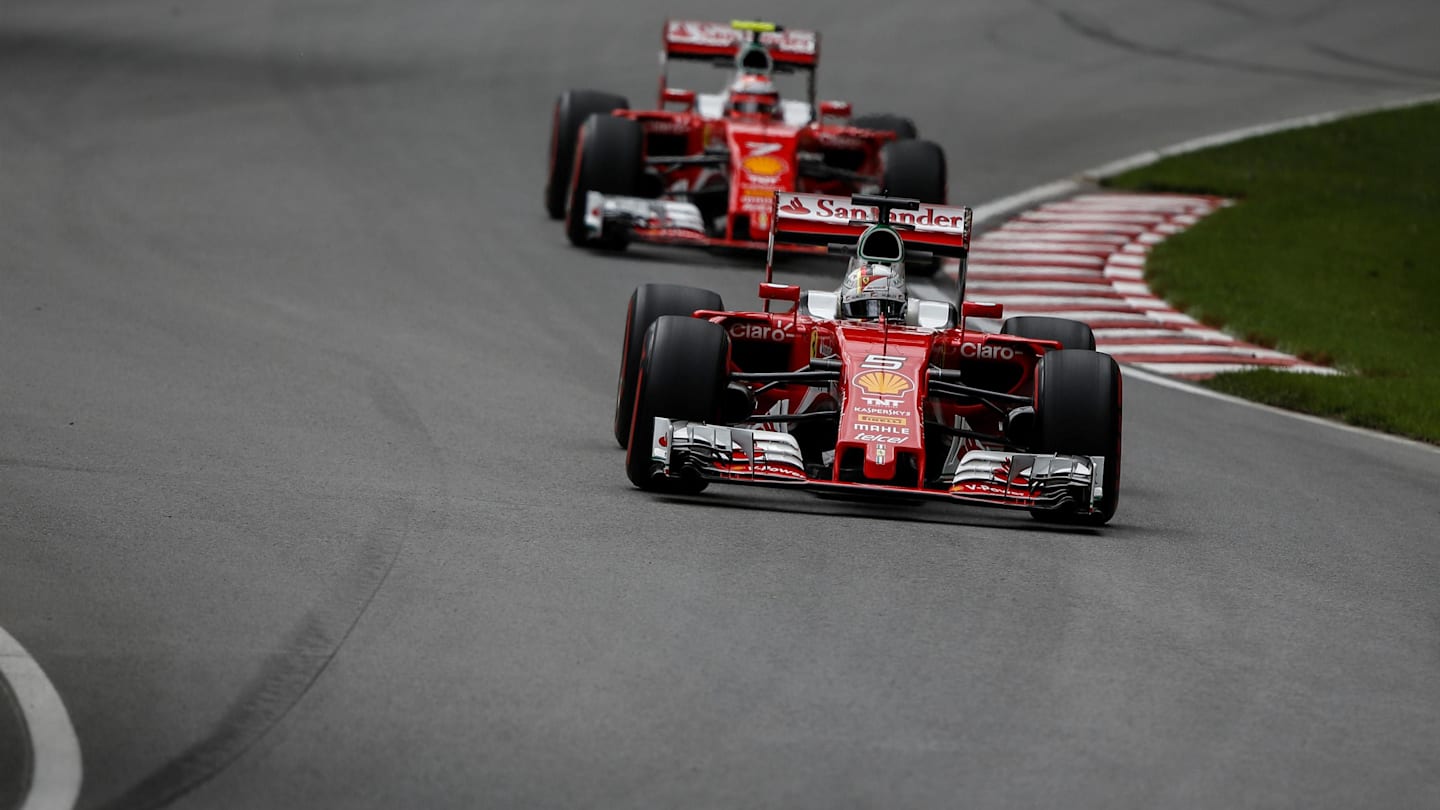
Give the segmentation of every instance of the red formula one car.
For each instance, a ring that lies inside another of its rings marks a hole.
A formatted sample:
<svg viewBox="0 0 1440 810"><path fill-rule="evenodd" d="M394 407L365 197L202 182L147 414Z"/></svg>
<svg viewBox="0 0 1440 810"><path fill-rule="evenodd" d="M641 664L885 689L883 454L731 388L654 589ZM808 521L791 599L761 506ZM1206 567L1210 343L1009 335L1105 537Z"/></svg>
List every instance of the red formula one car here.
<svg viewBox="0 0 1440 810"><path fill-rule="evenodd" d="M819 35L811 31L782 29L770 23L668 21L664 29L659 110L631 110L625 98L597 91L573 90L562 93L555 105L545 199L550 216L564 219L569 240L578 246L620 250L632 241L727 247L763 248L776 190L843 195L879 191L932 203L945 202L947 173L944 151L933 142L916 139L913 121L893 114L851 118L851 105L837 101L815 102L815 74L819 59ZM668 86L667 67L671 60L710 62L734 71L724 94L705 95ZM805 76L806 100L783 100L774 83L783 76ZM917 265L911 272L934 271Z"/></svg>
<svg viewBox="0 0 1440 810"><path fill-rule="evenodd" d="M615 437L625 448L629 480L644 490L693 493L716 481L904 499L928 498L1028 509L1037 518L1096 526L1111 520L1119 500L1122 379L1112 357L1096 351L1091 328L1077 321L1033 316L1006 319L997 335L965 328L963 316L998 318L999 305L963 302L963 278L971 220L971 210L876 196L839 197L780 191L772 203L771 236L777 243L827 244L829 252L850 255L846 278L837 291L802 291L799 287L772 283L770 267L760 288L762 311L728 311L714 292L672 285L646 284L634 291L627 316L615 420ZM913 299L905 294L905 264L938 255L961 259L961 304Z"/></svg>

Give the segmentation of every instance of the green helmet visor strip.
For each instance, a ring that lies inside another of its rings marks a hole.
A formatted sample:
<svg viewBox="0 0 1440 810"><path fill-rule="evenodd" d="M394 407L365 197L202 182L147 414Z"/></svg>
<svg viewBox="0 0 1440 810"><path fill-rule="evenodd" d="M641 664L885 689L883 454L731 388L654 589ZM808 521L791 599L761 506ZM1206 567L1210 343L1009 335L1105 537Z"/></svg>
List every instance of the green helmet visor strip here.
<svg viewBox="0 0 1440 810"><path fill-rule="evenodd" d="M890 264L898 263L904 260L904 246L903 241L895 229L885 224L877 223L867 228L858 239L856 247L856 256L867 261Z"/></svg>

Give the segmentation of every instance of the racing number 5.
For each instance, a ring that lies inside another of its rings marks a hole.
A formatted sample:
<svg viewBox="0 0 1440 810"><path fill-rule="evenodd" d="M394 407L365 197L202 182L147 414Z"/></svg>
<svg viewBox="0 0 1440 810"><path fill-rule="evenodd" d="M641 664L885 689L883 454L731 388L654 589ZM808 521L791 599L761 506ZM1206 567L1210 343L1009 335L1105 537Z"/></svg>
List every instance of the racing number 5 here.
<svg viewBox="0 0 1440 810"><path fill-rule="evenodd" d="M874 354L869 354L859 366L866 369L891 370L900 370L904 366L905 357Z"/></svg>

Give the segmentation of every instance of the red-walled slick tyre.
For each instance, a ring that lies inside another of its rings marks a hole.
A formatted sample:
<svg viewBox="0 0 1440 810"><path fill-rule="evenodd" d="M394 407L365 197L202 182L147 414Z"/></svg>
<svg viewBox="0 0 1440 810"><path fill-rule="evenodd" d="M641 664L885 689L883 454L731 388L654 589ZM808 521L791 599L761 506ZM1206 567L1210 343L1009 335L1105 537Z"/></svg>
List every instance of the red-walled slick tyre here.
<svg viewBox="0 0 1440 810"><path fill-rule="evenodd" d="M548 169L544 191L545 206L550 219L564 219L576 143L580 128L592 114L609 112L616 109L629 109L628 100L618 95L592 90L568 90L558 96L552 113L552 127L548 157Z"/></svg>
<svg viewBox="0 0 1440 810"><path fill-rule="evenodd" d="M623 338L613 426L614 435L620 447L627 447L635 399L635 389L644 337L651 324L664 315L688 316L698 310L723 310L723 301L719 294L706 290L673 284L645 284L636 288L629 301Z"/></svg>
<svg viewBox="0 0 1440 810"><path fill-rule="evenodd" d="M651 458L655 416L688 421L710 421L716 417L726 383L729 340L722 326L708 321L680 316L662 316L647 330L637 379L636 400L626 457L626 474L635 486L648 491L690 494L703 490L709 483L699 477L673 478L656 475Z"/></svg>
<svg viewBox="0 0 1440 810"><path fill-rule="evenodd" d="M1122 416L1122 381L1120 368L1109 354L1084 349L1066 349L1048 352L1041 357L1037 370L1035 451L1071 455L1104 456L1103 497L1096 513L1086 514L1033 510L1031 514L1039 520L1092 526L1104 525L1112 518L1118 505L1120 481Z"/></svg>

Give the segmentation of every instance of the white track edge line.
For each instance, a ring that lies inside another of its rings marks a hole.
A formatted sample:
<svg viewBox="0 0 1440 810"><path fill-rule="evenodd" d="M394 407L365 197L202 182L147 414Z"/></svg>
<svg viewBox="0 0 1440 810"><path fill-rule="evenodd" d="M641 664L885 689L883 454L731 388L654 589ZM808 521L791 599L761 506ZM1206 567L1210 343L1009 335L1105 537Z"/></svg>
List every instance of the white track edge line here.
<svg viewBox="0 0 1440 810"><path fill-rule="evenodd" d="M1416 106L1440 100L1440 94L1427 94L1370 106L1335 110L1236 129L1199 137L1155 150L1150 150L1103 164L1081 172L1076 177L1043 184L972 208L974 226L984 225L995 219L1041 202L1071 195L1083 188L1083 182L1105 179L1128 170L1152 164L1162 159L1215 146L1224 145L1248 138L1327 123L1354 116Z"/></svg>
<svg viewBox="0 0 1440 810"><path fill-rule="evenodd" d="M1365 114L1407 108L1440 101L1440 94L1426 94L1376 105L1335 110L1222 132L1193 139L1106 163L1080 173L1082 180L1101 180L1131 169L1149 165L1162 159L1210 147L1224 145L1252 137L1318 125ZM1402 437L1298 412L1291 411L1213 391L1193 384L1154 374L1126 365L1124 373L1146 382L1291 418L1430 452L1440 454L1440 447ZM1081 180L1067 179L1043 184L972 208L973 225L978 226L1036 203L1074 194L1084 187Z"/></svg>
<svg viewBox="0 0 1440 810"><path fill-rule="evenodd" d="M39 665L16 639L0 626L0 674L14 694L30 743L32 765L30 786L18 810L70 810L78 798L83 773L81 749L63 701Z"/></svg>
<svg viewBox="0 0 1440 810"><path fill-rule="evenodd" d="M1290 130L1316 126L1355 116L1416 106L1440 100L1440 94L1427 94L1371 106L1335 110L1236 129L1199 137L1155 150L1147 151L1098 166L1081 173L1082 178L1094 180L1104 179L1130 170L1152 164L1162 159L1217 146L1225 145L1249 138Z"/></svg>
<svg viewBox="0 0 1440 810"><path fill-rule="evenodd" d="M1404 437L1352 425L1309 414L1284 409L1212 390L1189 382L1151 373L1130 365L1124 365L1122 374L1126 378L1133 378L1156 385L1236 405L1244 406L1318 425L1322 425L1341 431L1356 434L1435 453L1440 453L1440 447Z"/></svg>

